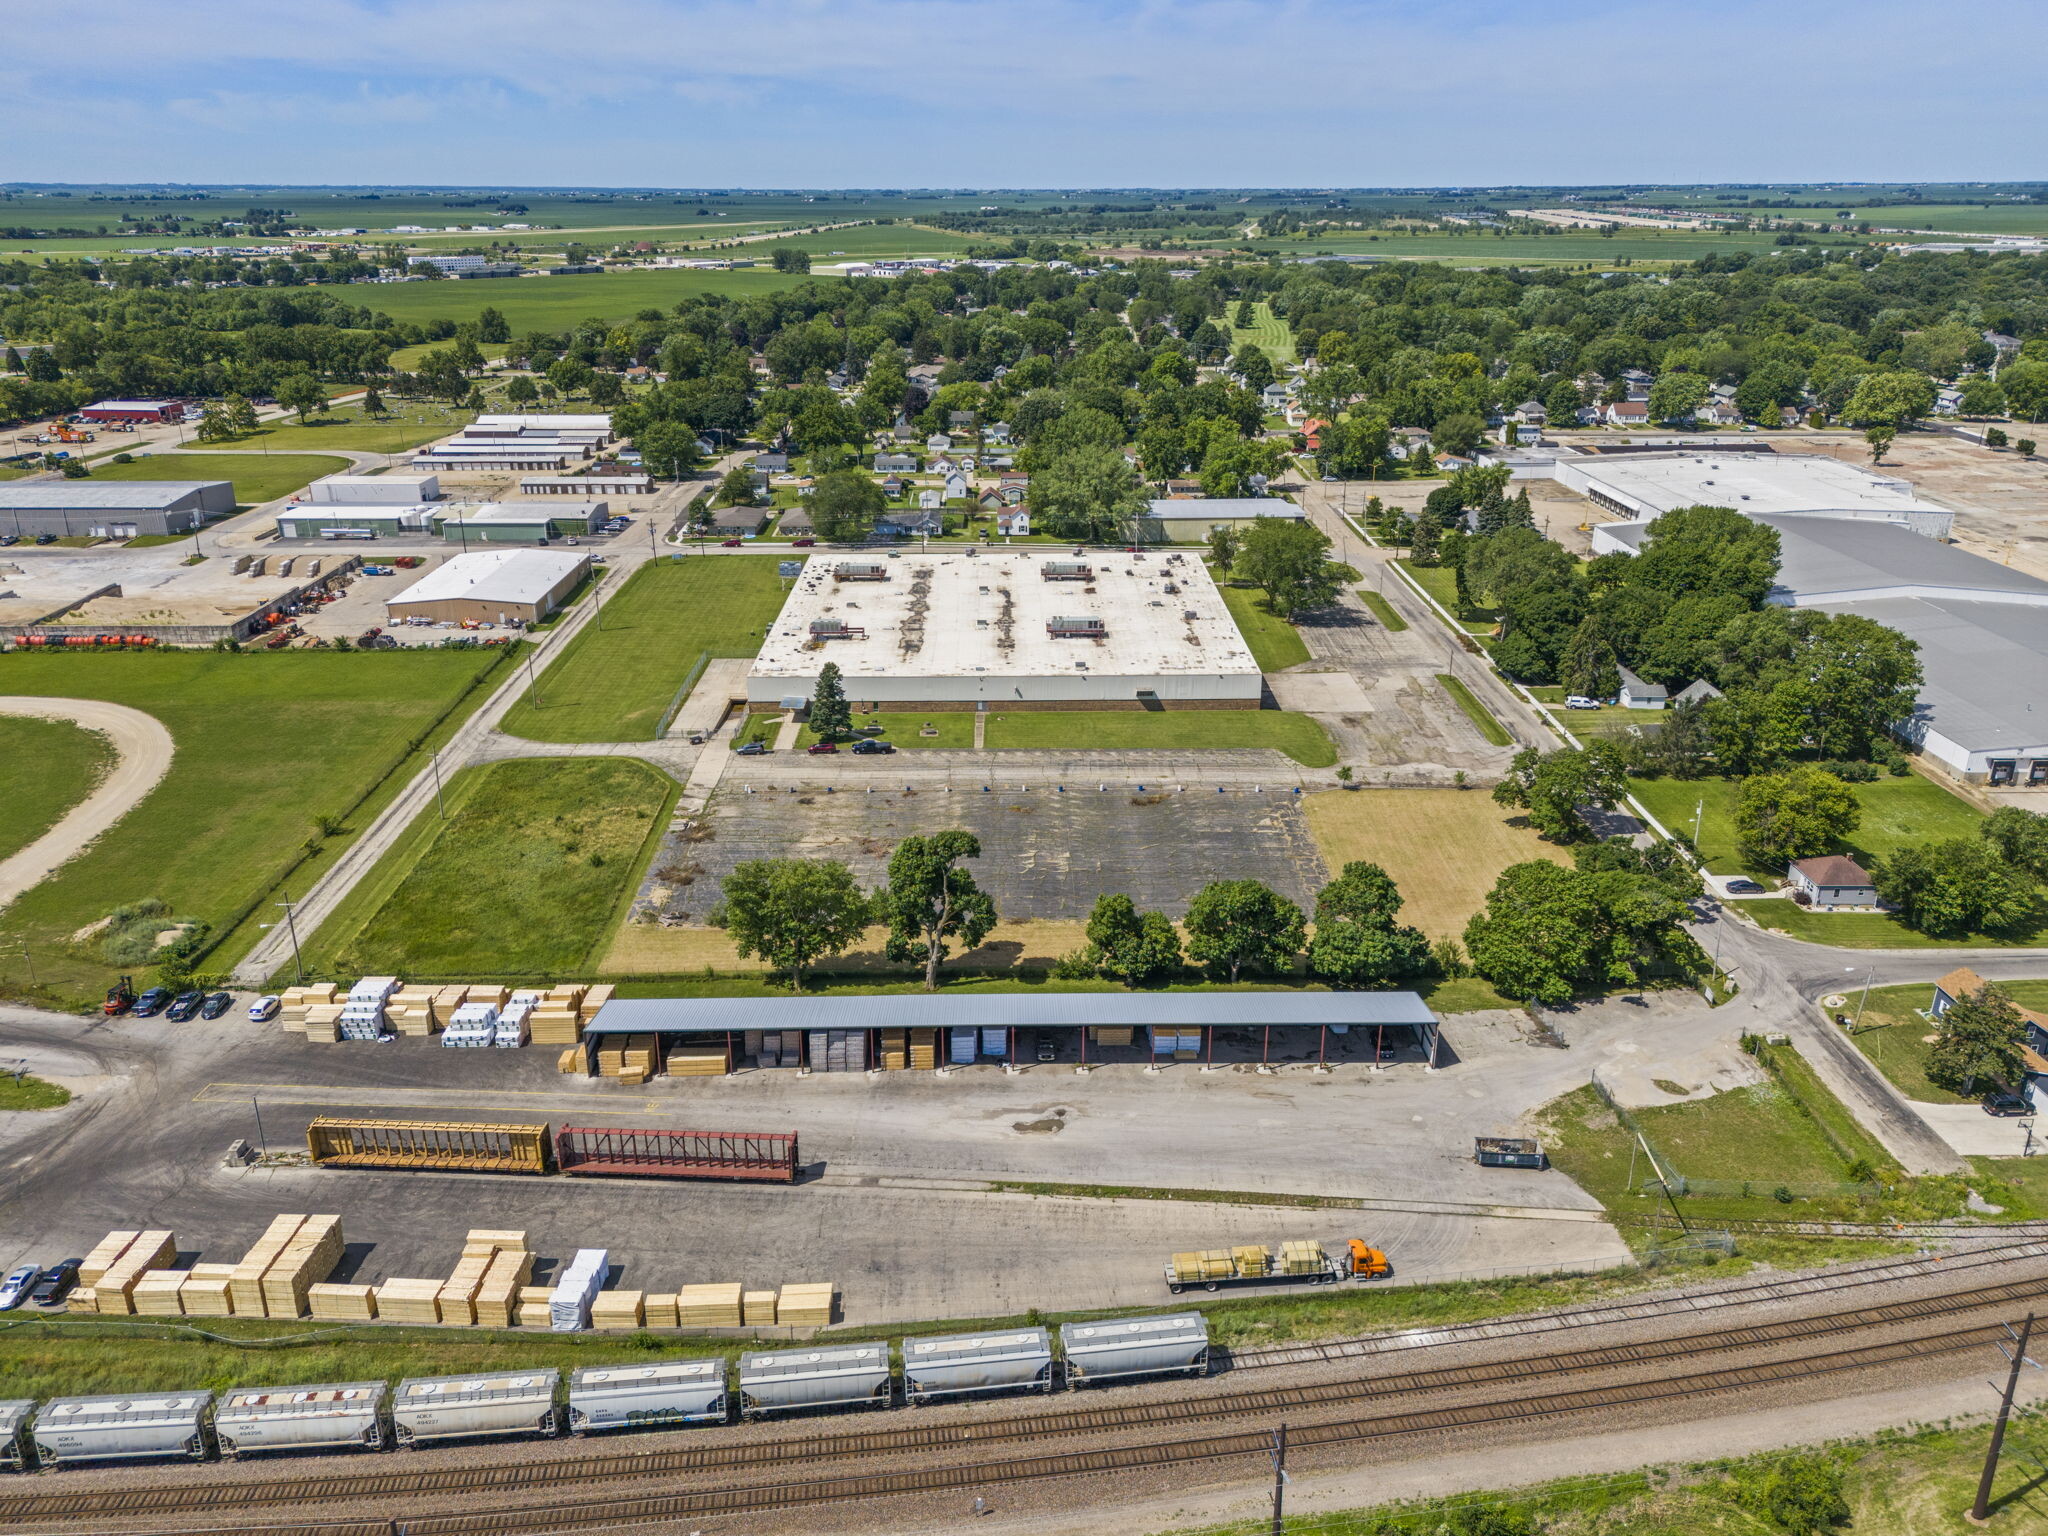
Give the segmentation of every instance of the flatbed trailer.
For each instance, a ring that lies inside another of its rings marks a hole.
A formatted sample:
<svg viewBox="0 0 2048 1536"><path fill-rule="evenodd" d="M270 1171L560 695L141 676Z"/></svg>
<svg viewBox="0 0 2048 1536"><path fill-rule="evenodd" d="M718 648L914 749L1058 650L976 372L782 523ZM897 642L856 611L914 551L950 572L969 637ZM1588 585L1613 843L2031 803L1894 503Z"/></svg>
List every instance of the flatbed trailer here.
<svg viewBox="0 0 2048 1536"><path fill-rule="evenodd" d="M632 1128L562 1127L555 1136L556 1165L569 1176L638 1177L794 1183L800 1165L798 1139L796 1133L732 1132Z"/></svg>
<svg viewBox="0 0 2048 1536"><path fill-rule="evenodd" d="M1334 1284L1341 1280L1372 1280L1390 1277L1393 1268L1385 1253L1353 1237L1335 1257L1318 1243L1303 1241L1283 1243L1277 1253L1261 1245L1243 1245L1230 1249L1175 1253L1162 1270L1169 1290L1175 1296L1193 1288L1213 1292L1227 1287L1244 1286Z"/></svg>

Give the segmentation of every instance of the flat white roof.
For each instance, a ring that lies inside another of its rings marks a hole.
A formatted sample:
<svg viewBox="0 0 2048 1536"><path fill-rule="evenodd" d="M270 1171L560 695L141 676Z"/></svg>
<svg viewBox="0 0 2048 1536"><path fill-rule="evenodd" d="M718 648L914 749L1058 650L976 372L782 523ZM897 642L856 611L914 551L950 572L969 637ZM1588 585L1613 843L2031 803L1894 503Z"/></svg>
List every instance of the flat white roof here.
<svg viewBox="0 0 2048 1536"><path fill-rule="evenodd" d="M588 557L577 553L534 550L477 551L453 557L389 600L392 605L437 601L462 600L524 604L538 602L563 579L586 563Z"/></svg>
<svg viewBox="0 0 2048 1536"><path fill-rule="evenodd" d="M347 488L366 485L384 487L399 484L418 486L437 482L438 477L430 473L410 474L402 473L366 474L340 473L321 477L311 485L328 485Z"/></svg>
<svg viewBox="0 0 2048 1536"><path fill-rule="evenodd" d="M1307 515L1302 507L1285 499L1269 498L1180 498L1151 500L1148 515L1159 520L1217 520L1259 518L1299 520Z"/></svg>
<svg viewBox="0 0 2048 1536"><path fill-rule="evenodd" d="M470 525L485 523L521 524L543 522L559 518L589 517L606 511L608 503L601 500L553 500L525 503L475 503L460 506L443 519L443 523Z"/></svg>
<svg viewBox="0 0 2048 1536"><path fill-rule="evenodd" d="M898 558L817 554L808 559L752 670L755 677L813 678L825 660L835 662L847 678L849 697L864 697L855 679L916 675L1020 677L1255 674L1259 671L1209 572L1192 552L1093 552L1081 557L1055 548L1043 556L1030 552L904 554ZM1103 638L1050 638L1050 619L1100 617L1106 629ZM866 639L830 642L811 650L811 622L823 618L866 631ZM1078 560L1096 572L1093 581L1044 580L1044 565ZM834 571L840 564L879 565L889 573L886 581L836 581Z"/></svg>
<svg viewBox="0 0 2048 1536"><path fill-rule="evenodd" d="M277 514L280 521L306 522L389 521L420 521L445 511L446 503L326 503L310 502L285 508Z"/></svg>
<svg viewBox="0 0 2048 1536"><path fill-rule="evenodd" d="M554 429L589 429L609 432L611 425L610 413L556 414L502 414L480 414L472 425L485 428Z"/></svg>
<svg viewBox="0 0 2048 1536"><path fill-rule="evenodd" d="M1596 487L1609 488L1654 513L1695 505L1726 506L1752 515L1832 510L1945 513L1948 509L1920 499L1909 482L1873 474L1828 456L1706 452L1579 457L1570 461L1574 471L1585 475Z"/></svg>

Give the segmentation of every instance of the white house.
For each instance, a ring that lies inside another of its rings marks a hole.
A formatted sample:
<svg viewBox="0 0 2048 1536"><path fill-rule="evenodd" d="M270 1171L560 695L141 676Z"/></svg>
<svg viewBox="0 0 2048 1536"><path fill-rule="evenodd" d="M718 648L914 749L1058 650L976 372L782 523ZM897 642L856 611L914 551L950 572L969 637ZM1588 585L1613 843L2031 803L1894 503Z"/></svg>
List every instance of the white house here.
<svg viewBox="0 0 2048 1536"><path fill-rule="evenodd" d="M1805 894L1814 910L1875 907L1878 900L1872 877L1852 859L1838 854L1795 861L1788 871L1788 883L1795 892Z"/></svg>

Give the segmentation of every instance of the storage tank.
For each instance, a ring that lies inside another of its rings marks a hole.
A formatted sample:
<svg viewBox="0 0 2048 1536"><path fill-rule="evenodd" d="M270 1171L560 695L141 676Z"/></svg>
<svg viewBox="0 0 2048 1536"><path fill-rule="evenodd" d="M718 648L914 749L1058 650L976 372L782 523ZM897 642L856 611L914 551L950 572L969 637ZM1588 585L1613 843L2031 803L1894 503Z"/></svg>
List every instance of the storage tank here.
<svg viewBox="0 0 2048 1536"><path fill-rule="evenodd" d="M0 1470L19 1471L26 1467L26 1429L29 1418L35 1406L34 1400L0 1400Z"/></svg>
<svg viewBox="0 0 2048 1536"><path fill-rule="evenodd" d="M1052 1391L1053 1363L1049 1331L1041 1326L1011 1331L906 1339L901 1343L906 1399L912 1404L938 1399L1016 1391Z"/></svg>
<svg viewBox="0 0 2048 1536"><path fill-rule="evenodd" d="M1208 1334L1205 1317L1197 1313L1061 1325L1061 1344L1069 1387L1117 1379L1180 1373L1200 1376L1208 1373Z"/></svg>
<svg viewBox="0 0 2048 1536"><path fill-rule="evenodd" d="M202 1461L207 1454L204 1426L213 1395L208 1391L148 1396L118 1394L51 1400L37 1413L32 1436L36 1454L44 1467L79 1461L181 1457Z"/></svg>
<svg viewBox="0 0 2048 1536"><path fill-rule="evenodd" d="M727 1416L727 1373L723 1358L695 1360L671 1360L653 1364L578 1368L571 1375L568 1405L568 1430L574 1434L615 1429L702 1422L724 1422Z"/></svg>
<svg viewBox="0 0 2048 1536"><path fill-rule="evenodd" d="M534 1371L402 1380L391 1404L395 1441L400 1447L453 1438L531 1434L545 1436L556 1433L555 1393L561 1373L553 1369Z"/></svg>
<svg viewBox="0 0 2048 1536"><path fill-rule="evenodd" d="M223 1396L215 1411L215 1433L223 1458L273 1451L300 1451L321 1448L376 1450L387 1442L383 1411L388 1384L378 1381L272 1388L235 1388Z"/></svg>
<svg viewBox="0 0 2048 1536"><path fill-rule="evenodd" d="M883 1344L850 1344L842 1347L742 1353L738 1367L741 1416L752 1418L770 1412L819 1407L890 1407L892 1397L888 1347Z"/></svg>

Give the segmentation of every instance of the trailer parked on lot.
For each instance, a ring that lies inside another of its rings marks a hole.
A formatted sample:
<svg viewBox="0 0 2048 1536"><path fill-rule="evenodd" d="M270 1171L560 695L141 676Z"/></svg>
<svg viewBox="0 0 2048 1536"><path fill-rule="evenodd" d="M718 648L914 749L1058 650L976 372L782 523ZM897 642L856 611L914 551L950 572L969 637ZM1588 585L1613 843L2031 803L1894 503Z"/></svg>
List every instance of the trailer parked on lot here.
<svg viewBox="0 0 2048 1536"><path fill-rule="evenodd" d="M1043 1326L1018 1330L902 1340L903 1370L906 1401L914 1406L928 1401L1015 1391L1052 1392L1054 1369L1050 1335Z"/></svg>
<svg viewBox="0 0 2048 1536"><path fill-rule="evenodd" d="M1198 1312L1155 1317L1061 1324L1061 1347L1069 1389L1107 1381L1168 1374L1206 1375L1209 1368L1209 1341L1206 1320Z"/></svg>
<svg viewBox="0 0 2048 1536"><path fill-rule="evenodd" d="M578 1368L571 1374L567 1426L571 1434L672 1424L726 1421L728 1398L725 1362L721 1359L668 1360L656 1364Z"/></svg>
<svg viewBox="0 0 2048 1536"><path fill-rule="evenodd" d="M145 1459L179 1457L202 1461L208 1454L204 1425L214 1394L202 1391L150 1396L114 1394L51 1400L36 1416L32 1438L37 1458L45 1468L81 1461Z"/></svg>
<svg viewBox="0 0 2048 1536"><path fill-rule="evenodd" d="M0 1470L22 1471L27 1465L26 1447L27 1439L26 1431L30 1416L35 1406L35 1400L0 1400Z"/></svg>
<svg viewBox="0 0 2048 1536"><path fill-rule="evenodd" d="M1357 1238L1348 1239L1343 1252L1334 1258L1315 1240L1286 1240L1275 1249L1255 1244L1224 1249L1189 1251L1172 1254L1163 1271L1169 1290L1175 1295L1195 1286L1210 1291L1233 1285L1329 1284L1342 1279L1368 1280L1385 1278L1393 1272L1386 1255Z"/></svg>
<svg viewBox="0 0 2048 1536"><path fill-rule="evenodd" d="M742 1353L739 1364L740 1412L750 1419L766 1413L810 1408L863 1406L883 1409L892 1405L890 1350L885 1343L847 1345L835 1348Z"/></svg>
<svg viewBox="0 0 2048 1536"><path fill-rule="evenodd" d="M729 1132L564 1126L555 1134L556 1166L565 1174L580 1176L616 1176L794 1182L799 1165L798 1138L794 1133Z"/></svg>
<svg viewBox="0 0 2048 1536"><path fill-rule="evenodd" d="M383 1409L388 1384L376 1381L275 1388L247 1388L228 1391L215 1410L215 1434L223 1459L272 1451L296 1452L324 1448L377 1450L386 1443Z"/></svg>
<svg viewBox="0 0 2048 1536"><path fill-rule="evenodd" d="M524 1435L550 1436L556 1432L555 1392L561 1374L558 1369L402 1380L391 1405L396 1442L402 1449L423 1442L472 1437Z"/></svg>
<svg viewBox="0 0 2048 1536"><path fill-rule="evenodd" d="M311 1161L318 1166L526 1173L548 1172L549 1145L547 1124L502 1124L450 1121L401 1121L321 1116L308 1123L307 1138Z"/></svg>

